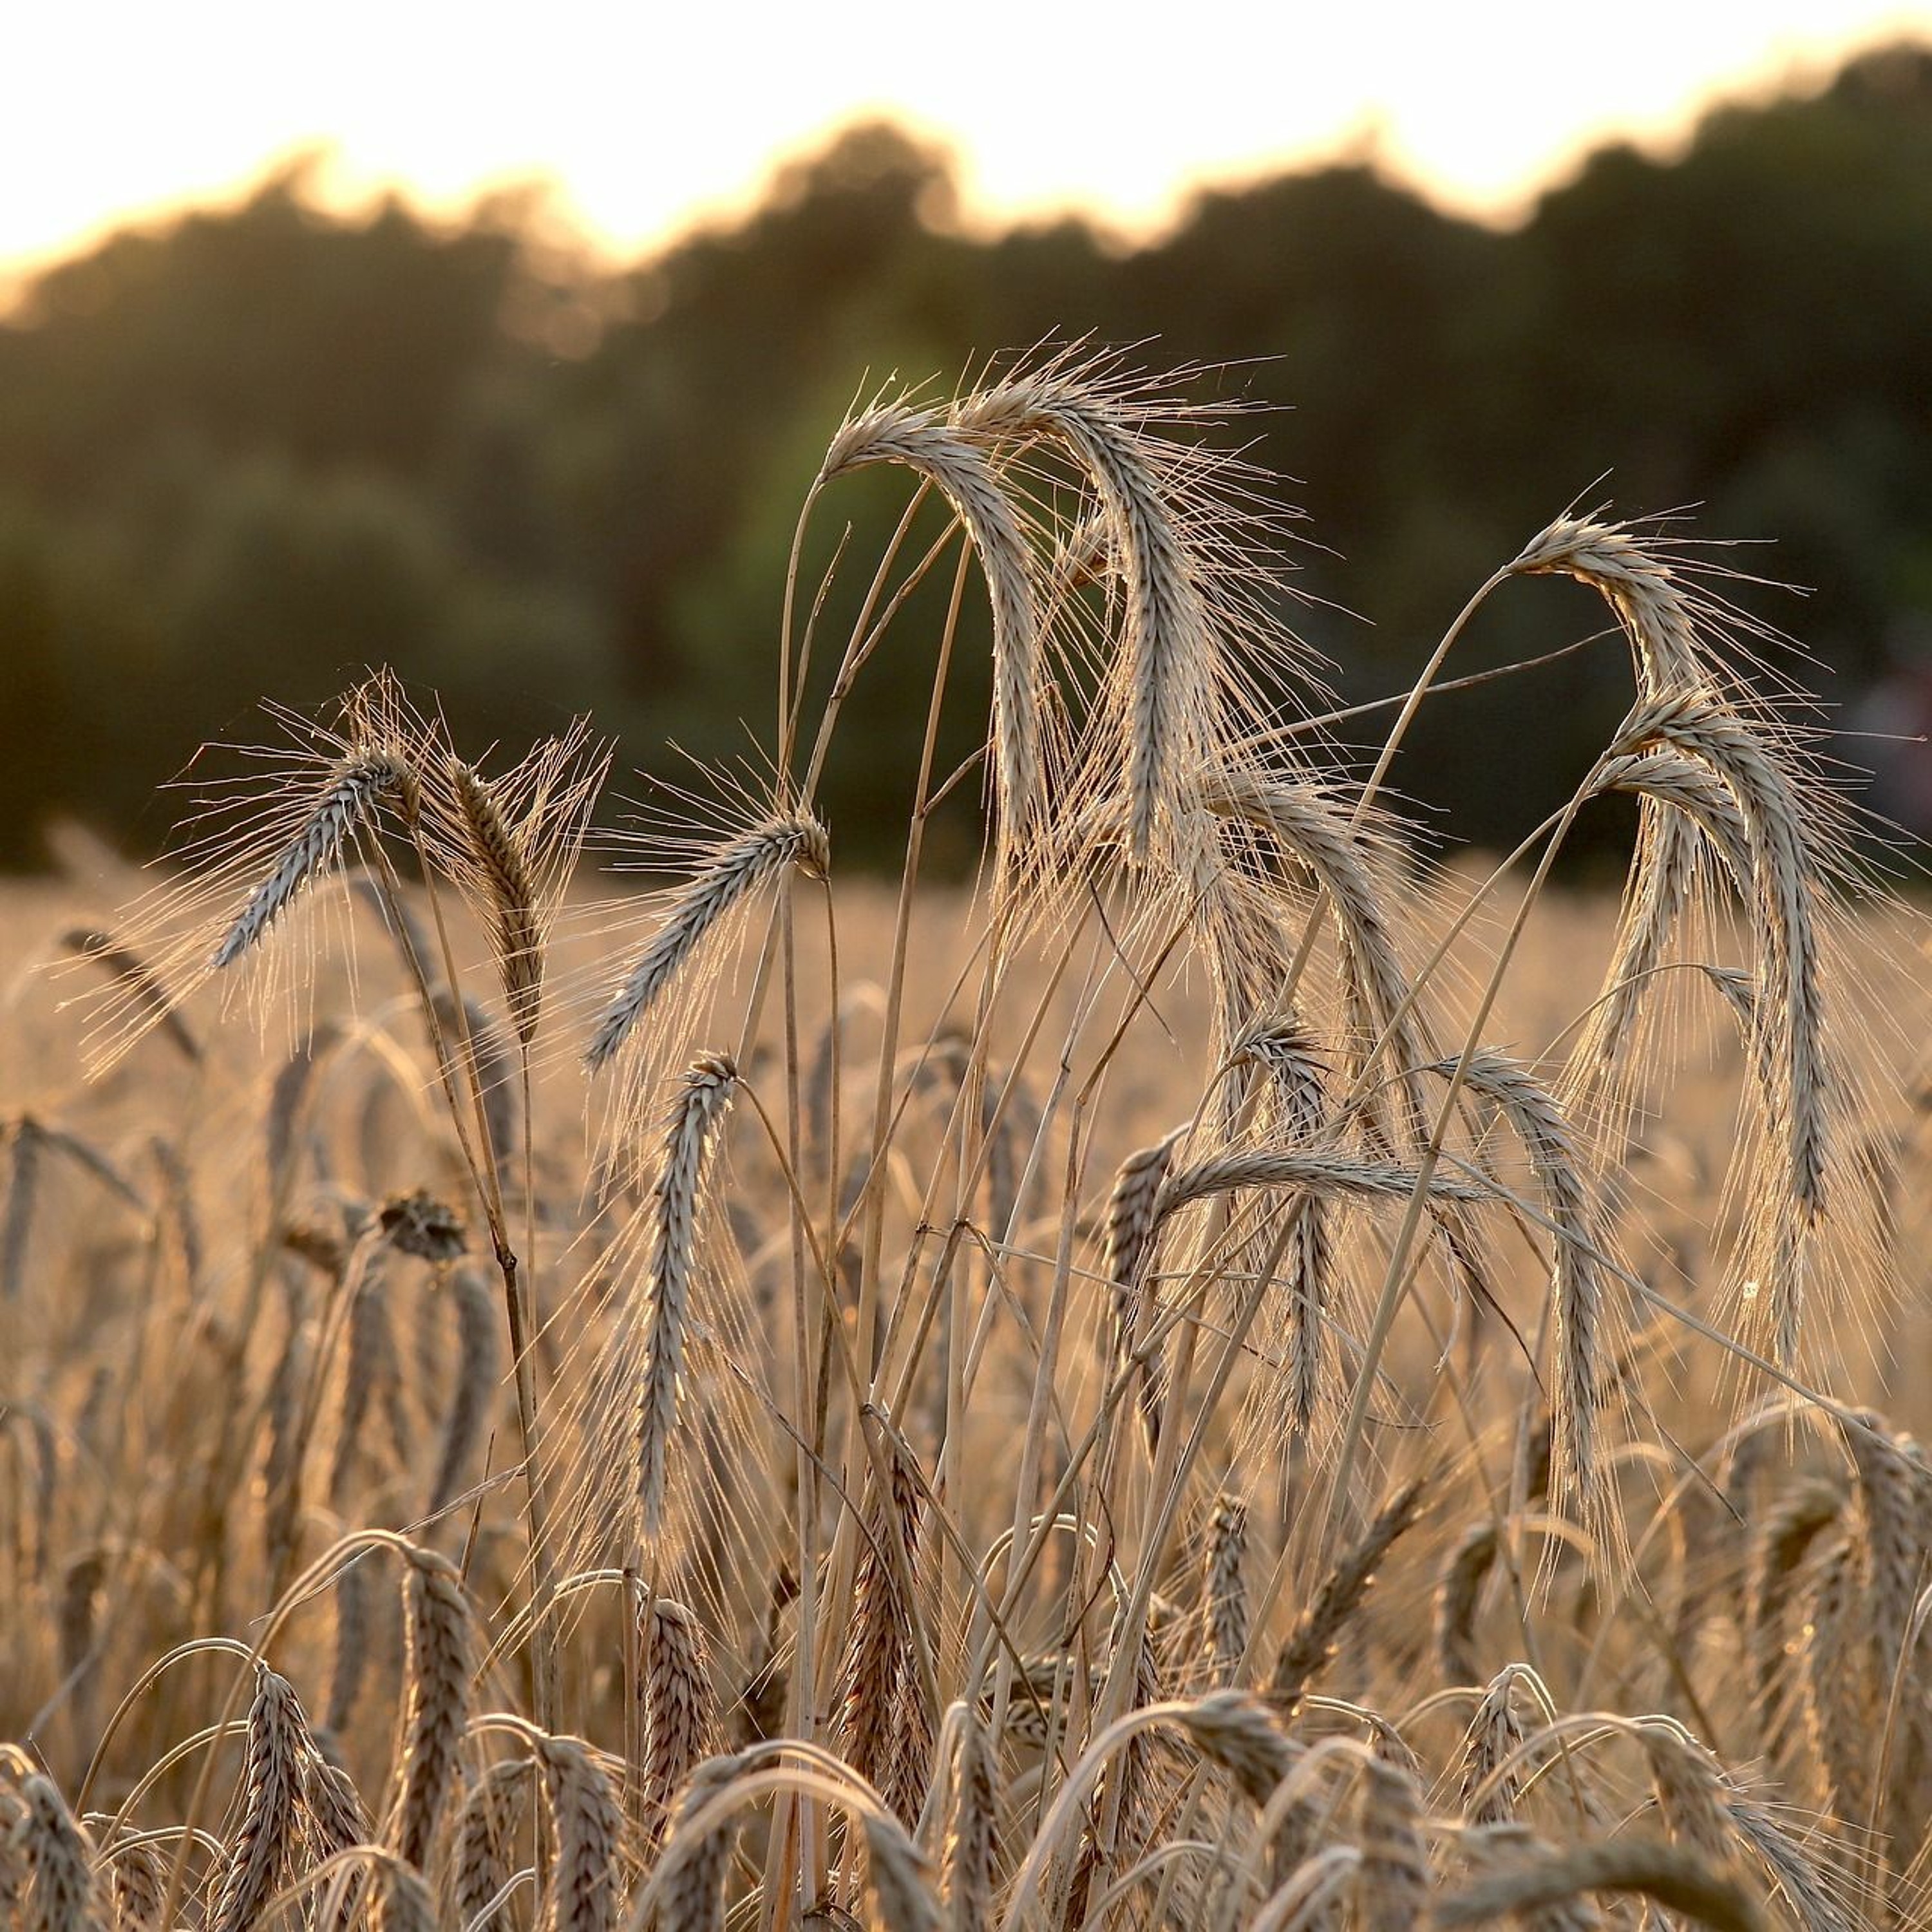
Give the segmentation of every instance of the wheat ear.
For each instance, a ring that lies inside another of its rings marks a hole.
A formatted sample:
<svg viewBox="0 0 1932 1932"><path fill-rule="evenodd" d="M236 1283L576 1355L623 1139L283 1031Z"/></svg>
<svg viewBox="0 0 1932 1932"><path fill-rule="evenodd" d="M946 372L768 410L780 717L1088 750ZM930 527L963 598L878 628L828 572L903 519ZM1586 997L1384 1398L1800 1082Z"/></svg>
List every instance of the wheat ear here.
<svg viewBox="0 0 1932 1932"><path fill-rule="evenodd" d="M501 1370L495 1297L491 1285L475 1269L458 1266L446 1277L456 1310L460 1354L453 1393L446 1417L428 1508L430 1515L438 1514L458 1495L482 1443Z"/></svg>
<svg viewBox="0 0 1932 1932"><path fill-rule="evenodd" d="M308 819L268 876L260 881L212 956L211 964L215 970L226 969L256 944L310 878L334 862L346 839L370 821L377 805L387 795L405 798L412 794L414 780L398 755L386 750L363 750L342 759Z"/></svg>
<svg viewBox="0 0 1932 1932"><path fill-rule="evenodd" d="M506 1923L499 1898L510 1875L506 1852L530 1767L524 1760L512 1760L491 1766L472 1781L466 1792L451 1838L450 1886L461 1926L468 1932L494 1932Z"/></svg>
<svg viewBox="0 0 1932 1932"><path fill-rule="evenodd" d="M1748 1583L1746 1625L1760 1706L1768 1713L1780 1676L1786 1668L1785 1613L1808 1553L1817 1537L1839 1519L1845 1500L1835 1484L1814 1478L1802 1482L1774 1504L1759 1528L1751 1550Z"/></svg>
<svg viewBox="0 0 1932 1932"><path fill-rule="evenodd" d="M1040 633L1031 550L1017 512L982 448L930 410L899 403L869 410L844 424L830 446L820 474L821 483L868 464L896 463L930 481L942 491L964 524L986 574L992 611L994 718L994 743L1001 840L1007 846L1022 841L1041 799L1038 711L1040 695Z"/></svg>
<svg viewBox="0 0 1932 1932"><path fill-rule="evenodd" d="M248 1932L289 1862L296 1820L300 1766L299 1742L303 1730L295 1693L288 1682L259 1661L256 1667L256 1690L248 1717L247 1755L240 1823L227 1850L222 1881L210 1919L211 1932Z"/></svg>
<svg viewBox="0 0 1932 1932"><path fill-rule="evenodd" d="M1490 1876L1436 1901L1434 1924L1445 1929L1477 1925L1507 1914L1524 1918L1583 1892L1598 1892L1640 1894L1719 1932L1767 1932L1766 1920L1755 1900L1729 1874L1713 1871L1694 1853L1678 1846L1628 1837L1534 1855L1512 1870Z"/></svg>
<svg viewBox="0 0 1932 1932"><path fill-rule="evenodd" d="M830 868L829 848L824 828L808 815L788 813L770 819L715 849L675 902L664 922L631 968L598 1023L585 1059L593 1071L607 1064L719 920L758 887L792 865L822 878Z"/></svg>
<svg viewBox="0 0 1932 1932"><path fill-rule="evenodd" d="M1385 1502L1360 1539L1342 1554L1321 1582L1278 1655L1267 1692L1270 1702L1291 1710L1298 1705L1308 1683L1333 1653L1334 1642L1360 1607L1373 1582L1376 1569L1390 1549L1418 1518L1426 1488L1423 1480L1415 1478L1402 1486Z"/></svg>
<svg viewBox="0 0 1932 1932"><path fill-rule="evenodd" d="M1248 1648L1250 1614L1246 1576L1249 1513L1246 1502L1225 1492L1216 1497L1210 1514L1202 1586L1204 1647L1217 1682L1230 1684Z"/></svg>
<svg viewBox="0 0 1932 1932"><path fill-rule="evenodd" d="M538 883L518 832L508 821L495 790L472 766L452 757L447 768L470 853L483 880L494 916L496 961L518 1041L526 1048L536 1037L542 1011L544 958Z"/></svg>
<svg viewBox="0 0 1932 1932"><path fill-rule="evenodd" d="M556 1843L556 1861L551 1879L545 1932L609 1932L616 1919L618 1900L615 1867L622 1819L608 1779L581 1739L550 1736L536 1748L544 1769Z"/></svg>
<svg viewBox="0 0 1932 1932"><path fill-rule="evenodd" d="M1171 1174L1161 1188L1156 1204L1156 1222L1162 1222L1184 1207L1218 1195L1248 1188L1270 1187L1345 1197L1404 1198L1421 1190L1430 1199L1474 1202L1492 1198L1492 1190L1437 1172L1425 1178L1416 1166L1289 1149L1267 1148L1217 1154Z"/></svg>
<svg viewBox="0 0 1932 1932"><path fill-rule="evenodd" d="M419 1870L428 1870L440 1821L448 1797L460 1784L459 1751L468 1708L470 1685L470 1625L467 1606L455 1568L436 1553L410 1546L405 1548L408 1691L405 1715L398 1849L403 1858Z"/></svg>
<svg viewBox="0 0 1932 1932"><path fill-rule="evenodd" d="M863 1830L868 1850L872 1887L883 1932L943 1932L944 1923L928 1859L896 1817L867 1808L863 1814Z"/></svg>
<svg viewBox="0 0 1932 1932"><path fill-rule="evenodd" d="M738 1078L734 1063L725 1054L700 1055L688 1069L664 1141L662 1163L650 1209L652 1243L643 1314L644 1346L632 1419L634 1488L638 1534L645 1546L654 1545L662 1528L671 1442L676 1430L689 1306L698 1266L697 1241L704 1179L720 1124L735 1090Z"/></svg>
<svg viewBox="0 0 1932 1932"><path fill-rule="evenodd" d="M1514 574L1568 574L1598 592L1610 607L1630 644L1639 698L1648 700L1665 689L1702 683L1715 668L1705 636L1706 608L1654 545L1646 546L1628 526L1564 516L1538 534L1508 567ZM1636 1012L1684 908L1694 882L1698 843L1692 821L1655 801L1645 799L1630 889L1625 894L1604 994L1576 1051L1576 1065L1594 1067L1598 1078L1614 1080L1637 1033Z"/></svg>
<svg viewBox="0 0 1932 1932"><path fill-rule="evenodd" d="M1514 1820L1520 1784L1512 1765L1525 1738L1513 1706L1517 1667L1510 1665L1491 1681L1473 1718L1466 1742L1461 1769L1461 1804L1466 1821L1472 1826L1504 1826Z"/></svg>
<svg viewBox="0 0 1932 1932"><path fill-rule="evenodd" d="M1204 1757L1228 1772L1246 1800L1258 1808L1264 1807L1293 1769L1303 1748L1286 1738L1276 1726L1266 1704L1244 1691L1222 1689L1198 1700L1178 1713L1179 1723Z"/></svg>
<svg viewBox="0 0 1932 1932"><path fill-rule="evenodd" d="M948 1932L991 1932L998 1842L997 1763L985 1721L977 1711L962 1703L952 1708L956 1736L944 1845L943 1889Z"/></svg>
<svg viewBox="0 0 1932 1932"><path fill-rule="evenodd" d="M1828 1808L1848 1820L1867 1816L1870 1792L1872 1747L1882 1718L1870 1652L1858 1608L1860 1591L1858 1546L1854 1536L1846 1533L1835 1538L1820 1564L1807 1600L1801 1658L1810 1738L1823 1772Z"/></svg>
<svg viewBox="0 0 1932 1932"><path fill-rule="evenodd" d="M695 1769L680 1796L656 1880L661 1888L660 1924L679 1932L723 1932L725 1918L722 1887L733 1837L728 1822L699 1833L690 1828L699 1814L741 1774L741 1759L729 1756L706 1760Z"/></svg>
<svg viewBox="0 0 1932 1932"><path fill-rule="evenodd" d="M1610 1536L1615 1528L1599 1504L1597 1435L1604 1399L1603 1364L1611 1351L1602 1332L1605 1322L1601 1259L1606 1246L1600 1221L1583 1178L1584 1170L1568 1119L1555 1098L1520 1065L1500 1054L1486 1049L1466 1055L1462 1064L1464 1085L1500 1108L1526 1152L1549 1218L1552 1252L1551 1283L1556 1365L1552 1442L1557 1476L1570 1489L1592 1529ZM1451 1062L1435 1070L1448 1076L1455 1070Z"/></svg>
<svg viewBox="0 0 1932 1932"><path fill-rule="evenodd" d="M1474 1648L1476 1612L1482 1586L1496 1561L1498 1549L1495 1523L1484 1518L1468 1525L1451 1548L1438 1573L1434 1600L1434 1634L1438 1667L1445 1682L1461 1685L1478 1682L1482 1677Z"/></svg>
<svg viewBox="0 0 1932 1932"><path fill-rule="evenodd" d="M912 1789L930 1756L931 1730L920 1686L915 1646L920 1640L917 1611L908 1590L917 1560L925 1496L920 1475L896 1431L882 1432L890 1480L885 1495L875 1496L858 1558L850 1631L842 1677L843 1755L858 1774L876 1784L892 1810L916 1817L921 1793Z"/></svg>
<svg viewBox="0 0 1932 1932"><path fill-rule="evenodd" d="M1130 1154L1118 1169L1108 1204L1106 1227L1106 1269L1111 1288L1116 1352L1122 1367L1132 1370L1144 1346L1148 1353L1138 1364L1138 1401L1151 1454L1157 1452L1162 1377L1159 1343L1144 1344L1142 1337L1149 1297L1148 1276L1159 1224L1158 1202L1184 1129L1177 1129L1156 1143Z"/></svg>
<svg viewBox="0 0 1932 1932"><path fill-rule="evenodd" d="M954 422L964 433L1002 443L1044 437L1063 446L1091 478L1110 528L1122 578L1125 658L1124 758L1130 856L1138 864L1150 858L1159 825L1178 817L1183 776L1196 769L1208 741L1217 646L1192 553L1132 424L1096 387L1064 374L1038 371L968 397L954 412Z"/></svg>
<svg viewBox="0 0 1932 1932"><path fill-rule="evenodd" d="M89 1841L50 1779L35 1773L20 1780L21 1814L13 1828L31 1882L19 1922L22 1932L105 1932Z"/></svg>
<svg viewBox="0 0 1932 1932"><path fill-rule="evenodd" d="M109 1854L116 1932L162 1932L166 1875L153 1845L132 1842L114 1847Z"/></svg>
<svg viewBox="0 0 1932 1932"><path fill-rule="evenodd" d="M1283 852L1305 866L1334 907L1340 937L1349 1019L1360 1044L1351 1076L1358 1079L1367 1068L1363 1054L1384 1034L1390 1076L1402 1095L1409 1131L1420 1139L1427 1118L1418 1085L1420 1069L1434 1056L1427 1048L1372 862L1372 847L1352 814L1318 785L1228 768L1204 781L1203 801L1208 809L1266 834Z"/></svg>
<svg viewBox="0 0 1932 1932"><path fill-rule="evenodd" d="M323 1756L315 1738L307 1738L299 1754L298 1800L311 1842L311 1863L372 1842L375 1832L352 1783L345 1771ZM336 1903L332 1921L332 1932L346 1932L355 1918L367 1881L362 1873L345 1873L336 1880Z"/></svg>
<svg viewBox="0 0 1932 1932"><path fill-rule="evenodd" d="M364 1556L346 1563L336 1577L334 1586L334 1620L332 1671L323 1720L325 1730L339 1738L350 1724L366 1669L369 1651L368 1595L372 1576L372 1558Z"/></svg>
<svg viewBox="0 0 1932 1932"><path fill-rule="evenodd" d="M646 1837L654 1844L660 1838L673 1800L698 1764L716 1750L719 1727L717 1705L702 1630L692 1611L674 1599L656 1596L640 1614L644 1732L643 1807Z"/></svg>
<svg viewBox="0 0 1932 1932"><path fill-rule="evenodd" d="M1294 1433L1304 1436L1312 1429L1318 1404L1328 1310L1332 1248L1329 1214L1320 1196L1311 1194L1305 1202L1292 1234L1285 1271L1288 1312L1289 1420ZM1328 1116L1322 1064L1313 1036L1296 1016L1287 1013L1252 1022L1236 1037L1230 1056L1250 1060L1265 1070L1287 1132L1297 1142L1312 1146Z"/></svg>
<svg viewBox="0 0 1932 1932"><path fill-rule="evenodd" d="M1507 1878L1535 1861L1547 1860L1556 1856L1552 1847L1525 1826L1507 1820L1478 1826L1463 1833L1460 1845L1479 1882ZM1576 1893L1526 1905L1511 1913L1512 1920L1526 1932L1598 1932L1604 1921L1593 1899L1586 1893Z"/></svg>
<svg viewBox="0 0 1932 1932"><path fill-rule="evenodd" d="M1362 1771L1357 1827L1360 1856L1354 1880L1358 1923L1364 1932L1408 1932L1426 1921L1430 1886L1429 1860L1423 1836L1421 1798L1416 1778L1408 1768L1376 1752L1371 1753Z"/></svg>

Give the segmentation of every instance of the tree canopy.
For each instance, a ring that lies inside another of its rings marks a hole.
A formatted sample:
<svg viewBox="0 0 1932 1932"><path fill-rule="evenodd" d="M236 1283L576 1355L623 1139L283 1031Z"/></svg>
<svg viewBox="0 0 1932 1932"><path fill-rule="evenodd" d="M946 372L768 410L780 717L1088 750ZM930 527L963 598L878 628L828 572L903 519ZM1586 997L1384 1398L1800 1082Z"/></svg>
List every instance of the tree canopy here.
<svg viewBox="0 0 1932 1932"><path fill-rule="evenodd" d="M1907 722L1932 675L1932 51L1903 46L1858 58L1817 94L1713 112L1674 160L1607 148L1509 232L1453 218L1362 164L1201 196L1166 239L1126 253L1076 221L978 238L958 227L949 158L888 125L856 126L776 178L752 215L615 272L542 243L512 200L444 226L394 202L358 220L318 212L298 169L268 180L243 207L112 239L40 278L0 331L0 658L8 668L0 862L32 862L39 821L63 809L122 832L205 736L244 734L259 695L318 703L371 662L436 689L461 727L518 742L586 708L644 762L669 737L706 756L766 740L780 601L795 512L847 405L894 374L950 382L992 352L1074 338L1135 345L1149 365L1201 362L1208 388L1258 406L1234 427L1307 511L1292 622L1354 700L1402 686L1473 586L1570 501L1644 514L1697 506L1687 533L1775 542L1719 556L1742 574L1807 586L1810 601L1742 582L1734 594L1830 666L1829 698ZM1432 706L1395 775L1400 790L1446 802L1460 837L1507 839L1547 810L1617 716L1626 686L1590 651ZM902 794L928 668L878 664L862 694L880 755L866 771L832 773L825 804L848 854ZM1549 650L1594 622L1584 599L1529 584L1485 619L1464 669ZM848 517L870 529L903 500L867 478L825 520L818 566ZM1883 804L1912 812L1911 754L1877 749L1895 766ZM985 724L962 691L950 750L964 754Z"/></svg>

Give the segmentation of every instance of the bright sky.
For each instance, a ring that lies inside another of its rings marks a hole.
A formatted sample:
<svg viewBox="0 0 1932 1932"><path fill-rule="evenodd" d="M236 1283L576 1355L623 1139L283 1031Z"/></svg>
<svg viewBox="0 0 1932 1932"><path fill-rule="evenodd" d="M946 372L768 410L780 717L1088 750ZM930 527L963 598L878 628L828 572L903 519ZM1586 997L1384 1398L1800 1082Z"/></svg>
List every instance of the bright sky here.
<svg viewBox="0 0 1932 1932"><path fill-rule="evenodd" d="M887 112L957 150L970 212L994 220L1080 206L1130 232L1171 216L1192 184L1240 180L1373 142L1384 163L1456 208L1506 216L1596 142L1616 134L1660 145L1684 131L1702 101L1821 77L1845 48L1910 32L1932 40L1932 0L1630 0L1594 9L1559 0L1201 0L1159 5L1078 0L548 0L546 5L437 0L177 0L0 1L7 76L0 109L0 275L57 257L113 226L238 194L278 159L326 143L336 155L326 185L346 202L398 184L431 208L460 209L481 190L542 175L559 181L578 226L610 249L632 254L698 220L747 206L774 162L861 112Z"/></svg>

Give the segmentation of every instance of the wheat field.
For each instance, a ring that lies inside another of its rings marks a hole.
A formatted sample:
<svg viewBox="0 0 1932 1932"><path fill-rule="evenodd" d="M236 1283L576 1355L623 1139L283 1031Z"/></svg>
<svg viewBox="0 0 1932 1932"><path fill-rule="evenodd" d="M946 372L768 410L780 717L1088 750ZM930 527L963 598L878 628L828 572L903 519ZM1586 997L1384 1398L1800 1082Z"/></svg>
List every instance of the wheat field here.
<svg viewBox="0 0 1932 1932"><path fill-rule="evenodd" d="M1932 1473L1910 1430L1929 1426L1928 954L1912 905L1854 855L1854 812L1768 638L1728 599L1722 557L1670 526L1561 515L1481 584L1407 691L1343 716L1278 617L1280 505L1185 386L1073 352L1014 363L950 398L884 394L838 426L800 520L832 518L850 472L904 472L908 516L880 555L838 562L866 590L848 634L821 635L822 586L796 581L776 628L770 759L691 778L626 827L591 725L472 764L424 694L378 671L320 718L270 708L260 743L197 758L170 858L148 873L82 850L63 882L8 889L0 1057L0 1898L34 1932L380 1923L473 1932L796 1926L1238 1928L1932 1925ZM1432 862L1394 808L1389 778L1412 716L1454 681L1470 614L1524 575L1558 575L1628 640L1628 715L1569 799L1511 855ZM933 710L896 882L848 877L814 802L850 689L880 650L932 663ZM982 759L939 769L937 728L966 610L989 611L993 697ZM1637 799L1637 841L1621 898L1573 892L1556 868L1570 828L1613 792ZM979 799L986 844L970 889L925 877L928 826ZM903 616L924 580L952 586L938 635Z"/></svg>

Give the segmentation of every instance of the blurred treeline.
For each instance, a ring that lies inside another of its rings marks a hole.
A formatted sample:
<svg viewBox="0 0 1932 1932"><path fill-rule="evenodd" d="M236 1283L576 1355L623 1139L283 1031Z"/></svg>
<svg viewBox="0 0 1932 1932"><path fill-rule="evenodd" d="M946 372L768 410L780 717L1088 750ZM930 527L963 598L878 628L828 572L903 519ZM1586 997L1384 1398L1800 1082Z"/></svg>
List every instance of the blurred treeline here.
<svg viewBox="0 0 1932 1932"><path fill-rule="evenodd" d="M1675 164L1609 148L1509 233L1447 218L1366 166L1336 167L1204 198L1163 244L1127 253L1076 223L975 239L953 223L948 160L885 128L856 128L778 178L755 216L618 273L547 240L533 204L500 201L453 230L392 206L354 223L318 214L295 170L236 210L114 238L40 279L0 334L0 862L32 862L38 820L68 809L151 851L171 810L152 796L204 737L260 737L260 696L313 706L376 662L439 693L466 741L520 745L582 708L622 736L626 760L666 771L665 739L711 757L769 742L779 604L796 509L844 407L893 372L952 383L988 352L1077 337L1143 345L1138 361L1223 364L1206 388L1274 406L1234 427L1307 512L1292 620L1355 700L1401 688L1472 588L1573 498L1634 514L1696 505L1696 532L1777 540L1725 560L1815 594L1736 587L1739 599L1833 667L1832 701L1894 730L1932 676L1932 52L1901 48L1858 59L1818 95L1714 112ZM1538 818L1620 713L1628 684L1610 642L1434 706L1396 778L1457 837L1497 841ZM841 850L875 853L902 804L931 668L910 636L869 668L855 723L873 754L834 769L826 801ZM1570 586L1516 586L1471 638L1463 670L1551 650L1601 621ZM842 594L855 598L903 491L864 478L829 500L808 572L814 580L848 518L860 524ZM984 729L983 680L955 705L954 752ZM1886 802L1912 813L1909 757Z"/></svg>

